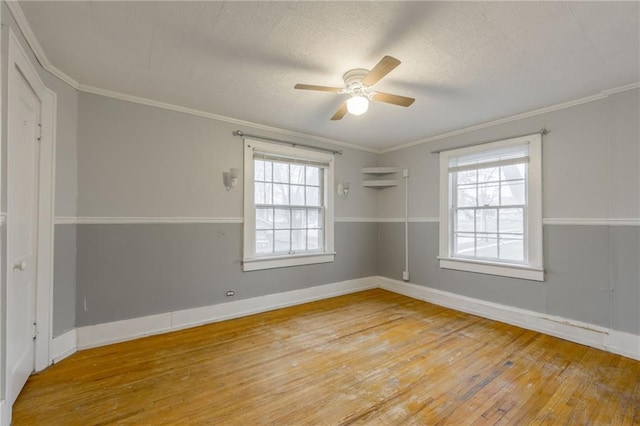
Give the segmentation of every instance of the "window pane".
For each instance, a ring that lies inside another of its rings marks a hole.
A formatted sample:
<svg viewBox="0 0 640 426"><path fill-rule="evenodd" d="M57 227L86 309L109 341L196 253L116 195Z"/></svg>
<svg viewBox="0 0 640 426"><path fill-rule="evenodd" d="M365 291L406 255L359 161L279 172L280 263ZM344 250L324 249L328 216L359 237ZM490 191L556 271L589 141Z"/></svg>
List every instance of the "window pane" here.
<svg viewBox="0 0 640 426"><path fill-rule="evenodd" d="M292 228L296 228L298 229L302 228L306 228L306 210L300 209L293 209L292 212Z"/></svg>
<svg viewBox="0 0 640 426"><path fill-rule="evenodd" d="M264 165L264 180L268 182L272 182L273 180L272 171L273 167L273 163L265 160Z"/></svg>
<svg viewBox="0 0 640 426"><path fill-rule="evenodd" d="M497 234L491 234L489 235L477 235L476 246L476 256L480 258L484 258L497 259Z"/></svg>
<svg viewBox="0 0 640 426"><path fill-rule="evenodd" d="M478 206L493 206L499 204L499 184L478 184Z"/></svg>
<svg viewBox="0 0 640 426"><path fill-rule="evenodd" d="M265 184L260 182L255 182L254 198L256 204L265 204Z"/></svg>
<svg viewBox="0 0 640 426"><path fill-rule="evenodd" d="M500 259L517 262L524 262L524 242L522 237L512 236L506 237L500 237Z"/></svg>
<svg viewBox="0 0 640 426"><path fill-rule="evenodd" d="M304 185L305 181L305 168L304 166L296 165L290 165L290 183L293 184L297 184Z"/></svg>
<svg viewBox="0 0 640 426"><path fill-rule="evenodd" d="M290 219L291 211L288 209L279 209L275 208L275 228L278 229L291 229L291 217Z"/></svg>
<svg viewBox="0 0 640 426"><path fill-rule="evenodd" d="M273 231L256 231L256 253L260 254L273 253Z"/></svg>
<svg viewBox="0 0 640 426"><path fill-rule="evenodd" d="M463 256L472 257L475 255L474 236L473 234L456 234L454 240L454 253Z"/></svg>
<svg viewBox="0 0 640 426"><path fill-rule="evenodd" d="M276 230L275 233L274 252L290 252L290 230Z"/></svg>
<svg viewBox="0 0 640 426"><path fill-rule="evenodd" d="M273 165L273 181L280 183L289 183L289 164L285 163L281 163L275 162Z"/></svg>
<svg viewBox="0 0 640 426"><path fill-rule="evenodd" d="M311 187L307 186L306 189L306 205L309 206L320 206L320 201L319 196L320 192L318 187Z"/></svg>
<svg viewBox="0 0 640 426"><path fill-rule="evenodd" d="M524 181L516 181L514 182L503 182L501 190L501 205L521 205L525 204L525 188Z"/></svg>
<svg viewBox="0 0 640 426"><path fill-rule="evenodd" d="M467 171L462 171L457 173L457 182L459 185L464 184L475 184L477 181L476 176L477 178L477 175L476 170L471 170Z"/></svg>
<svg viewBox="0 0 640 426"><path fill-rule="evenodd" d="M304 186L296 185L292 185L290 186L291 194L291 205L305 205L305 188Z"/></svg>
<svg viewBox="0 0 640 426"><path fill-rule="evenodd" d="M269 208L256 208L256 229L273 229L273 209Z"/></svg>
<svg viewBox="0 0 640 426"><path fill-rule="evenodd" d="M501 180L508 180L525 179L525 163L522 164L517 164L505 166L501 166Z"/></svg>
<svg viewBox="0 0 640 426"><path fill-rule="evenodd" d="M492 167L490 168L478 169L478 182L482 183L483 182L495 182L499 180L499 167Z"/></svg>
<svg viewBox="0 0 640 426"><path fill-rule="evenodd" d="M260 160L254 160L254 180L259 181L264 181L264 161Z"/></svg>
<svg viewBox="0 0 640 426"><path fill-rule="evenodd" d="M306 167L306 185L312 185L319 186L319 173L320 169L316 167Z"/></svg>
<svg viewBox="0 0 640 426"><path fill-rule="evenodd" d="M292 230L292 250L297 251L302 251L306 250L306 230Z"/></svg>
<svg viewBox="0 0 640 426"><path fill-rule="evenodd" d="M472 209L467 209L463 210L456 210L456 220L455 231L460 232L474 232L475 228L474 223L475 219L474 210Z"/></svg>
<svg viewBox="0 0 640 426"><path fill-rule="evenodd" d="M308 209L307 214L308 222L307 227L312 228L321 228L321 220L320 213L318 210Z"/></svg>
<svg viewBox="0 0 640 426"><path fill-rule="evenodd" d="M476 232L486 232L495 233L498 231L497 226L497 209L481 209L476 211Z"/></svg>
<svg viewBox="0 0 640 426"><path fill-rule="evenodd" d="M322 246L320 239L320 234L319 230L308 230L307 233L307 244L308 250L317 250L321 248Z"/></svg>
<svg viewBox="0 0 640 426"><path fill-rule="evenodd" d="M278 205L289 205L289 185L285 184L277 184L273 183L273 204Z"/></svg>
<svg viewBox="0 0 640 426"><path fill-rule="evenodd" d="M499 232L504 233L518 233L522 234L524 231L524 227L523 208L508 208L506 209L500 209L499 215L500 221L500 228Z"/></svg>
<svg viewBox="0 0 640 426"><path fill-rule="evenodd" d="M466 186L457 186L457 207L473 207L477 205L476 200L476 185Z"/></svg>
<svg viewBox="0 0 640 426"><path fill-rule="evenodd" d="M264 186L265 195L264 204L273 204L273 184L271 183L265 183Z"/></svg>

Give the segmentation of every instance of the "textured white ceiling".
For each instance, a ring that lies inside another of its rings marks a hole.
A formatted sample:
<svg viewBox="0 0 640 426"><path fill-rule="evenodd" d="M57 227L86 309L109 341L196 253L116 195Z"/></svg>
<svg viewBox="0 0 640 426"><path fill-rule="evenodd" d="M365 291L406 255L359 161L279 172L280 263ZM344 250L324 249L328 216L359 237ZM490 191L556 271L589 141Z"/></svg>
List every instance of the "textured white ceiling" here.
<svg viewBox="0 0 640 426"><path fill-rule="evenodd" d="M604 90L640 81L640 2L158 2L77 2L20 2L35 35L52 64L85 85L378 149L382 149L465 127L594 94ZM409 109L375 102L364 116L348 116L338 122L329 120L344 99L340 94L293 90L296 83L342 86L342 73L353 68L370 68L386 54L402 60L402 64L374 87L378 90L417 98Z"/></svg>

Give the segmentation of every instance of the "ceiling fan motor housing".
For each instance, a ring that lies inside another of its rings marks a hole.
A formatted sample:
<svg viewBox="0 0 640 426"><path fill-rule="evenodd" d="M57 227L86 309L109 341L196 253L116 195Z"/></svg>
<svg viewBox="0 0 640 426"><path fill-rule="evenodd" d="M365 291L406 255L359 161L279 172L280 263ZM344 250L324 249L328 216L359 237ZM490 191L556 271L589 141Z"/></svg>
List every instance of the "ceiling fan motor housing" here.
<svg viewBox="0 0 640 426"><path fill-rule="evenodd" d="M368 86L363 84L362 81L369 73L369 70L365 69L353 69L348 71L343 75L343 79L346 87L346 92L352 95L359 95L363 96L368 97Z"/></svg>
<svg viewBox="0 0 640 426"><path fill-rule="evenodd" d="M347 87L354 83L361 83L364 78L369 74L369 70L363 69L353 69L346 72L343 76L344 83Z"/></svg>

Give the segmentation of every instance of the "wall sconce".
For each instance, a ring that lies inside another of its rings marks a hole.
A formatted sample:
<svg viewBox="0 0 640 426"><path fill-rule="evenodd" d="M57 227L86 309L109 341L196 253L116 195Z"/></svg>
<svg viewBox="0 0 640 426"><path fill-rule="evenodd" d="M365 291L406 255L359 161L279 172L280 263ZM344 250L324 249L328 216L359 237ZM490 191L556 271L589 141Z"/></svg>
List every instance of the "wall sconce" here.
<svg viewBox="0 0 640 426"><path fill-rule="evenodd" d="M223 179L226 190L229 191L236 186L240 174L240 170L237 168L229 168L231 169L227 172L223 172Z"/></svg>
<svg viewBox="0 0 640 426"><path fill-rule="evenodd" d="M338 184L337 189L338 194L342 199L346 199L349 193L349 190L350 186L349 182L343 182Z"/></svg>

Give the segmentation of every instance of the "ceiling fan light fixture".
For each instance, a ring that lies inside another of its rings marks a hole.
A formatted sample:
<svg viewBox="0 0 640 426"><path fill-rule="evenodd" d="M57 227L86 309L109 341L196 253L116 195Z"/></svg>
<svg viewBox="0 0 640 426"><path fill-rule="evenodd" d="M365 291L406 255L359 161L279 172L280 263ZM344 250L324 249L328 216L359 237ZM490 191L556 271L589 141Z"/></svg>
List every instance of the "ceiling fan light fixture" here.
<svg viewBox="0 0 640 426"><path fill-rule="evenodd" d="M368 109L369 101L366 97L362 96L356 95L347 100L347 109L350 114L358 116L364 114Z"/></svg>

